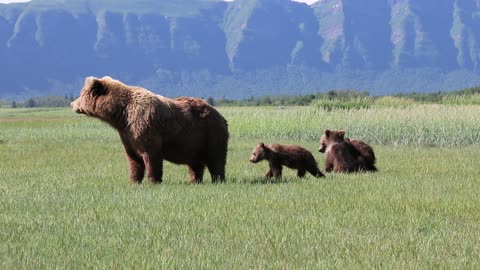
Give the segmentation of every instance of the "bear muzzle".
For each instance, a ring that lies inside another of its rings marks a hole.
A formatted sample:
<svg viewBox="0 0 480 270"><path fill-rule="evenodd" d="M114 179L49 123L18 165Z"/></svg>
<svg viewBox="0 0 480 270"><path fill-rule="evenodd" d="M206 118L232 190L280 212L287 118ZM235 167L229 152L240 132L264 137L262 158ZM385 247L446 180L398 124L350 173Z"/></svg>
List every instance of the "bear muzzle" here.
<svg viewBox="0 0 480 270"><path fill-rule="evenodd" d="M72 109L75 113L81 114L85 114L85 112L80 108L79 104L78 99L74 101L73 100L70 105Z"/></svg>

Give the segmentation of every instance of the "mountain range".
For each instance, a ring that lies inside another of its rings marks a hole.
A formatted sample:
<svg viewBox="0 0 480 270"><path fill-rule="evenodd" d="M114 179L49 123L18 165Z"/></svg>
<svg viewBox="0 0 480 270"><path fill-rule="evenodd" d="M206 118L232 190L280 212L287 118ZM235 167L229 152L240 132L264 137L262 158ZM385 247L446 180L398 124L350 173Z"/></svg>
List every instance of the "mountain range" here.
<svg viewBox="0 0 480 270"><path fill-rule="evenodd" d="M27 3L0 4L0 98L22 98L41 95L78 94L86 76L110 76L130 84L143 86L157 93L168 96L189 95L203 97L241 98L264 95L302 94L337 89L352 89L368 91L372 94L388 94L402 92L445 91L480 85L480 0L321 0L311 5L287 0L236 0L232 2L217 0L33 0Z"/></svg>

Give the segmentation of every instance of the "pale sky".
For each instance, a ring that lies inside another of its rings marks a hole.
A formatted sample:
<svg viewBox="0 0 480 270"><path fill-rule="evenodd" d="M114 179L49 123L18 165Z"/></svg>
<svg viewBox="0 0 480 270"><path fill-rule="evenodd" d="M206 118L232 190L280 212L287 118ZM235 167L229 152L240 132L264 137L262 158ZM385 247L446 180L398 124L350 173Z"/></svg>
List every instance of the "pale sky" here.
<svg viewBox="0 0 480 270"><path fill-rule="evenodd" d="M318 1L319 0L291 0L293 1L300 2L304 2L308 4L311 4ZM224 0L227 1L234 1L232 0Z"/></svg>
<svg viewBox="0 0 480 270"><path fill-rule="evenodd" d="M30 0L0 0L0 3L4 3L21 2L27 2ZM304 2L310 4L314 3L315 2L319 0L293 0L299 2Z"/></svg>
<svg viewBox="0 0 480 270"><path fill-rule="evenodd" d="M30 0L0 0L0 3L5 3L20 2L27 2Z"/></svg>

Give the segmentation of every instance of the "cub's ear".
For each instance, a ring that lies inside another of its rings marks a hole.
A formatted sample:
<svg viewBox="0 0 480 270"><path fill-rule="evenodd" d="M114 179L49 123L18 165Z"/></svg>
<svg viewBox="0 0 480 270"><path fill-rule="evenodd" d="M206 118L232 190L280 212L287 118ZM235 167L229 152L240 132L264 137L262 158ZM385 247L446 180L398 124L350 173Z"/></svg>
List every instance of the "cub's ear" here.
<svg viewBox="0 0 480 270"><path fill-rule="evenodd" d="M324 134L325 134L327 138L331 135L331 130L327 129L325 129Z"/></svg>
<svg viewBox="0 0 480 270"><path fill-rule="evenodd" d="M262 142L260 144L259 142L259 146L262 148L265 148L265 144Z"/></svg>
<svg viewBox="0 0 480 270"><path fill-rule="evenodd" d="M345 135L345 131L343 130L339 130L338 133L339 138L343 140Z"/></svg>

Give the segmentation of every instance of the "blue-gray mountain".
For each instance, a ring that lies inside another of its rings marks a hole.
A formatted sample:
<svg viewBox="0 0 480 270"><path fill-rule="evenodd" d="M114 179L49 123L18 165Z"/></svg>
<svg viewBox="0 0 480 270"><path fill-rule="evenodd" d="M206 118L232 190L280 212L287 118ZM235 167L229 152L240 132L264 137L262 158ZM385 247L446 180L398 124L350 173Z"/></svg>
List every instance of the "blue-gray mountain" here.
<svg viewBox="0 0 480 270"><path fill-rule="evenodd" d="M230 2L215 0L34 0L28 3L0 4L0 72L1 76L0 97L24 98L32 95L77 94L84 77L109 75L131 84L141 85L167 96L187 95L238 98L271 94L302 94L333 89L349 89L366 90L373 94L384 94L398 92L450 90L480 85L480 0L321 0L311 6L288 0L237 0Z"/></svg>

